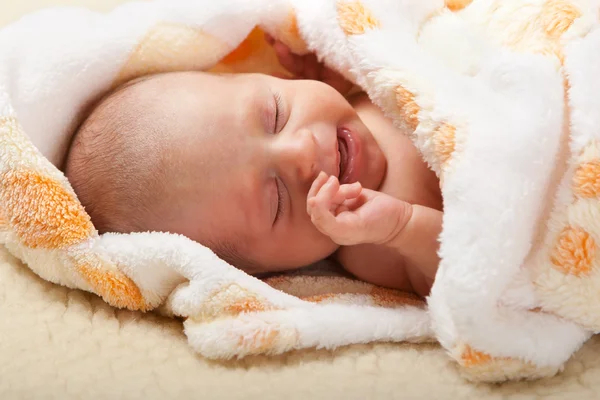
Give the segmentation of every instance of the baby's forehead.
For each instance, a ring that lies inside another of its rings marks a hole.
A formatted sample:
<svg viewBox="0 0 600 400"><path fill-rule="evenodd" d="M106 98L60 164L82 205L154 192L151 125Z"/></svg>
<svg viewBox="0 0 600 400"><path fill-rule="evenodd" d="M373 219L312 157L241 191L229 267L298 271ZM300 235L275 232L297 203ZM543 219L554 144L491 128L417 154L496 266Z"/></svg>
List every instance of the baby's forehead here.
<svg viewBox="0 0 600 400"><path fill-rule="evenodd" d="M139 114L146 114L151 113L156 119L174 116L180 119L194 116L204 121L209 125L211 121L225 123L237 119L248 119L253 109L259 106L259 98L264 97L270 93L269 87L275 84L279 80L273 80L261 74L217 74L201 72L178 72L145 76L129 82L117 89L113 95L120 106L130 109Z"/></svg>

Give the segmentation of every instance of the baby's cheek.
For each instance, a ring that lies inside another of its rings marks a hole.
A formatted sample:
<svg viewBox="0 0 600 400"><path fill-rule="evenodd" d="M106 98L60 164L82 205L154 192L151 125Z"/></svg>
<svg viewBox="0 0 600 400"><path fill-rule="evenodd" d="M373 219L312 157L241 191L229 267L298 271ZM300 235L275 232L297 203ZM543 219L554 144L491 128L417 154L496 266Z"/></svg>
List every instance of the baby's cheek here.
<svg viewBox="0 0 600 400"><path fill-rule="evenodd" d="M317 261L326 258L336 251L340 247L336 243L331 240L332 239L318 230L312 225L313 232L311 233L313 244L312 244L314 251L314 257Z"/></svg>
<svg viewBox="0 0 600 400"><path fill-rule="evenodd" d="M348 100L333 87L323 82L312 80L302 80L295 83L302 85L298 89L304 99L307 107L322 121L330 121L337 126L341 123L352 120L356 117L356 113Z"/></svg>
<svg viewBox="0 0 600 400"><path fill-rule="evenodd" d="M295 268L306 266L324 259L334 253L338 247L331 239L319 232L309 220L310 226L304 226L300 229L296 230L293 235L290 235L280 247L282 251L281 256L287 266Z"/></svg>

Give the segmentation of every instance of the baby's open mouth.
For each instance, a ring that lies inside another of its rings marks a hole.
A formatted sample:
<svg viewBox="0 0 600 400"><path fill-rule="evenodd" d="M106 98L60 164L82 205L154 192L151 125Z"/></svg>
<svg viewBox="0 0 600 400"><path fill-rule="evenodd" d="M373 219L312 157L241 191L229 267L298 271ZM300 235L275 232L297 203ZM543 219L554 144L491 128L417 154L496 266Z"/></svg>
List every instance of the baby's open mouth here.
<svg viewBox="0 0 600 400"><path fill-rule="evenodd" d="M337 134L338 144L338 150L340 155L339 170L340 168L339 178L340 184L346 184L355 182L358 178L358 171L357 169L361 162L360 157L361 155L359 138L349 129L343 128L338 130Z"/></svg>
<svg viewBox="0 0 600 400"><path fill-rule="evenodd" d="M340 155L339 160L339 174L338 178L341 182L341 180L345 173L347 169L348 163L348 145L346 141L342 137L338 136L337 141L338 139L338 151Z"/></svg>

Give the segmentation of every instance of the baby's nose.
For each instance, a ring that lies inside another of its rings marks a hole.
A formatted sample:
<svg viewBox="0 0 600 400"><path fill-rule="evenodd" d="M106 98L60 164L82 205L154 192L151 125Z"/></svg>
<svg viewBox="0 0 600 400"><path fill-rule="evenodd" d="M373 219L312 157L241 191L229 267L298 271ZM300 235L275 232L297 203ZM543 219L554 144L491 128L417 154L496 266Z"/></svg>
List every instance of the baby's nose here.
<svg viewBox="0 0 600 400"><path fill-rule="evenodd" d="M301 182L308 182L312 183L319 171L317 149L318 151L318 145L314 136L310 130L302 130L291 136L284 141L280 149L280 164L281 174L286 175L290 178L298 180Z"/></svg>

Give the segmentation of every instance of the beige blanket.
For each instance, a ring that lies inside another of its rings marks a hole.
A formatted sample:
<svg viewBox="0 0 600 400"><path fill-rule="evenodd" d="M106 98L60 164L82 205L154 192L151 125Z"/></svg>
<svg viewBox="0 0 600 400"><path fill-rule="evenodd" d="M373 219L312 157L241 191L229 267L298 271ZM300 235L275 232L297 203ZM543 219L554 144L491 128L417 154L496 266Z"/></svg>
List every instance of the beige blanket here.
<svg viewBox="0 0 600 400"><path fill-rule="evenodd" d="M69 400L74 399L179 399L259 399L263 400L298 399L429 399L536 399L597 399L600 392L600 340L593 338L567 364L565 371L554 378L535 382L508 383L501 386L469 383L460 377L453 363L437 345L356 345L334 351L305 351L288 353L278 357L256 357L237 362L220 363L208 361L196 355L188 345L180 322L150 314L116 310L94 295L48 283L35 276L30 270L4 251L0 252L0 400L43 399Z"/></svg>

